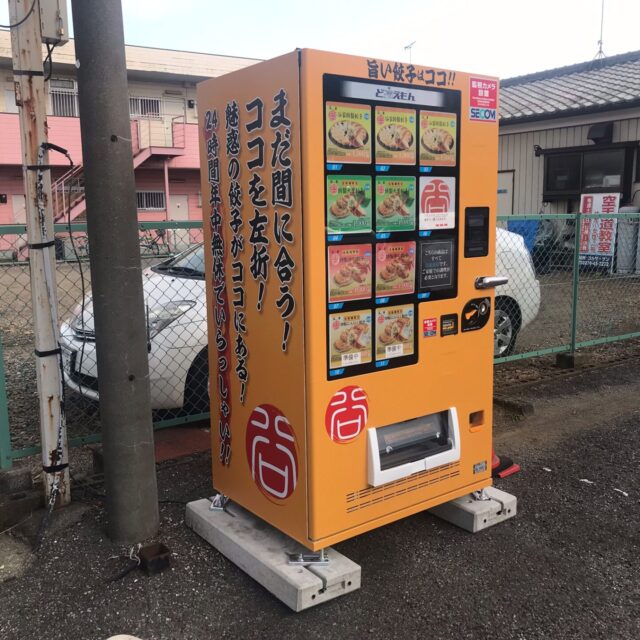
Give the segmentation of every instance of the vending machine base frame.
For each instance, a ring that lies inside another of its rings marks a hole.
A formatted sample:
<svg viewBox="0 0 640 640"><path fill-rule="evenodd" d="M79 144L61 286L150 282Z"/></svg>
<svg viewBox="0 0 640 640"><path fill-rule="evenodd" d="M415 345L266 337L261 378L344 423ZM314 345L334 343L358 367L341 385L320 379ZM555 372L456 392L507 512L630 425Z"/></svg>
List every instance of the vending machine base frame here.
<svg viewBox="0 0 640 640"><path fill-rule="evenodd" d="M517 497L494 487L489 487L480 492L481 495L468 494L456 499L439 505L429 510L432 514L471 533L476 533L513 517L517 514Z"/></svg>
<svg viewBox="0 0 640 640"><path fill-rule="evenodd" d="M235 503L227 502L224 509L212 509L212 499L201 499L187 504L185 518L187 526L294 611L298 612L359 589L361 585L361 567L330 547L323 549L323 562L306 564L291 561L292 555L298 553L301 557L309 553L306 548ZM430 513L471 533L477 533L515 516L517 512L517 498L492 486L482 490L464 495L432 508Z"/></svg>
<svg viewBox="0 0 640 640"><path fill-rule="evenodd" d="M330 547L325 550L327 564L305 566L291 563L288 556L293 552L308 553L306 548L234 503L228 503L224 510L211 510L211 502L208 498L187 503L186 512L186 524L221 553L293 610L298 612L361 588L361 567Z"/></svg>

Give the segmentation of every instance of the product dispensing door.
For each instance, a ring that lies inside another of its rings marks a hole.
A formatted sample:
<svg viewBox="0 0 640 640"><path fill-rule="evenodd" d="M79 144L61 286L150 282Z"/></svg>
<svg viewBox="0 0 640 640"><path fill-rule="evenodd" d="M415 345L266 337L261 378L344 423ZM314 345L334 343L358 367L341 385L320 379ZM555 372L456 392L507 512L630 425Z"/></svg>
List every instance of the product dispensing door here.
<svg viewBox="0 0 640 640"><path fill-rule="evenodd" d="M203 193L209 197L205 217L210 348L214 487L310 548L317 549L489 485L492 417L492 288L501 281L495 277L495 217L497 169L497 79L438 69L303 50L202 83L198 88Z"/></svg>

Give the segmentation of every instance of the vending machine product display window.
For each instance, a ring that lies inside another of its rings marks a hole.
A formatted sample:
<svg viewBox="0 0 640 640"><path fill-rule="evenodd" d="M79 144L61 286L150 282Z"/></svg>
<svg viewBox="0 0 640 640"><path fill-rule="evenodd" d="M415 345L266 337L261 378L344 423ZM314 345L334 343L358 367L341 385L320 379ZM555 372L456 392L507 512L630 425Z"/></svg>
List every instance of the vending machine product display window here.
<svg viewBox="0 0 640 640"><path fill-rule="evenodd" d="M456 262L458 250L458 206L456 185L459 175L457 157L459 145L457 122L460 114L460 93L453 90L422 90L403 99L400 91L377 82L326 74L323 78L323 98L325 106L326 240L329 256L336 256L336 248L343 244L351 250L360 245L375 256L371 266L374 286L369 297L348 298L340 295L340 288L350 289L354 280L362 277L360 264L346 264L337 274L332 259L327 262L327 285L330 292L327 314L337 309L366 310L386 325L387 331L377 332L368 343L375 357L363 359L359 344L347 330L335 341L335 319L328 322L328 378L350 377L365 372L415 364L419 355L416 304L421 300L456 297ZM407 315L390 323L385 316L385 306L400 303L414 306L409 333ZM354 345L341 359L334 352L350 341ZM349 351L361 354L352 360ZM379 357L381 353L390 353L389 357Z"/></svg>

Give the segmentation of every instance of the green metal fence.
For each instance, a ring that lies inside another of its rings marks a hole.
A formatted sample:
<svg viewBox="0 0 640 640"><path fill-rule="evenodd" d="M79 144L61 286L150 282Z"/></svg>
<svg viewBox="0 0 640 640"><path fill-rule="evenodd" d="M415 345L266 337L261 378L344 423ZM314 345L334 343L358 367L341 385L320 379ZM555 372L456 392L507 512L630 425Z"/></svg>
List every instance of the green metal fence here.
<svg viewBox="0 0 640 640"><path fill-rule="evenodd" d="M500 363L640 337L640 255L637 214L567 214L563 215L519 215L498 218L496 274L509 276L510 283L495 292L495 363ZM140 224L140 241L150 333L150 373L155 428L160 428L204 420L208 417L208 390L204 283L197 271L203 270L202 223L194 222L148 222ZM9 468L15 459L39 453L39 422L34 360L30 286L25 226L0 226L0 448L0 468ZM89 247L84 223L55 226L57 259L56 270L67 383L67 422L71 447L100 441L99 407L96 401L97 378L90 293L83 313L81 306L82 275L90 292ZM585 251L590 243L595 253ZM176 263L168 262L177 253ZM80 257L79 265L73 247Z"/></svg>
<svg viewBox="0 0 640 640"><path fill-rule="evenodd" d="M571 352L586 347L640 337L640 317L637 312L640 301L640 252L638 233L640 213L594 214L576 214L499 216L498 225L511 233L498 232L497 253L497 273L510 276L511 284L496 290L496 337L500 336L500 322L502 315L508 316L506 323L512 327L512 340L505 348L506 338L496 349L497 363L563 352Z"/></svg>
<svg viewBox="0 0 640 640"><path fill-rule="evenodd" d="M202 223L198 221L140 222L140 242L150 346L150 376L154 424L156 429L205 420L208 416L208 380L206 352L206 312L203 273ZM0 225L0 393L0 469L10 468L13 460L40 453L39 420L33 346L32 311L26 229L24 225ZM56 251L56 274L66 383L66 413L70 447L100 442L100 419L97 398L97 378L92 308L90 293L89 247L85 223L72 223L69 229L65 224L55 225ZM85 307L81 304L83 279L87 294Z"/></svg>

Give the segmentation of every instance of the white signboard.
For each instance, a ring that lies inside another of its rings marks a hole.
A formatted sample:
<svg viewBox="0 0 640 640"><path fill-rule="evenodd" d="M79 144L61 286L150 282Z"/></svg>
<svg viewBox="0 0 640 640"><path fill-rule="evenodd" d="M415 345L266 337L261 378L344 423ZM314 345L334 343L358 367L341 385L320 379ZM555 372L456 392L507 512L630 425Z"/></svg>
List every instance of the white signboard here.
<svg viewBox="0 0 640 640"><path fill-rule="evenodd" d="M579 263L581 267L592 267L611 271L613 264L615 246L617 218L602 218L592 219L588 218L581 221L580 236L580 248ZM620 193L581 194L580 212L584 214L593 214L600 213L605 214L618 212Z"/></svg>
<svg viewBox="0 0 640 640"><path fill-rule="evenodd" d="M453 229L455 225L455 202L456 182L454 177L421 177L419 185L419 230Z"/></svg>
<svg viewBox="0 0 640 640"><path fill-rule="evenodd" d="M377 84L349 81L343 81L341 84L341 94L345 97L359 99L395 102L423 106L440 107L444 106L444 95L441 91L433 90L421 89L413 87L401 87L381 84Z"/></svg>

